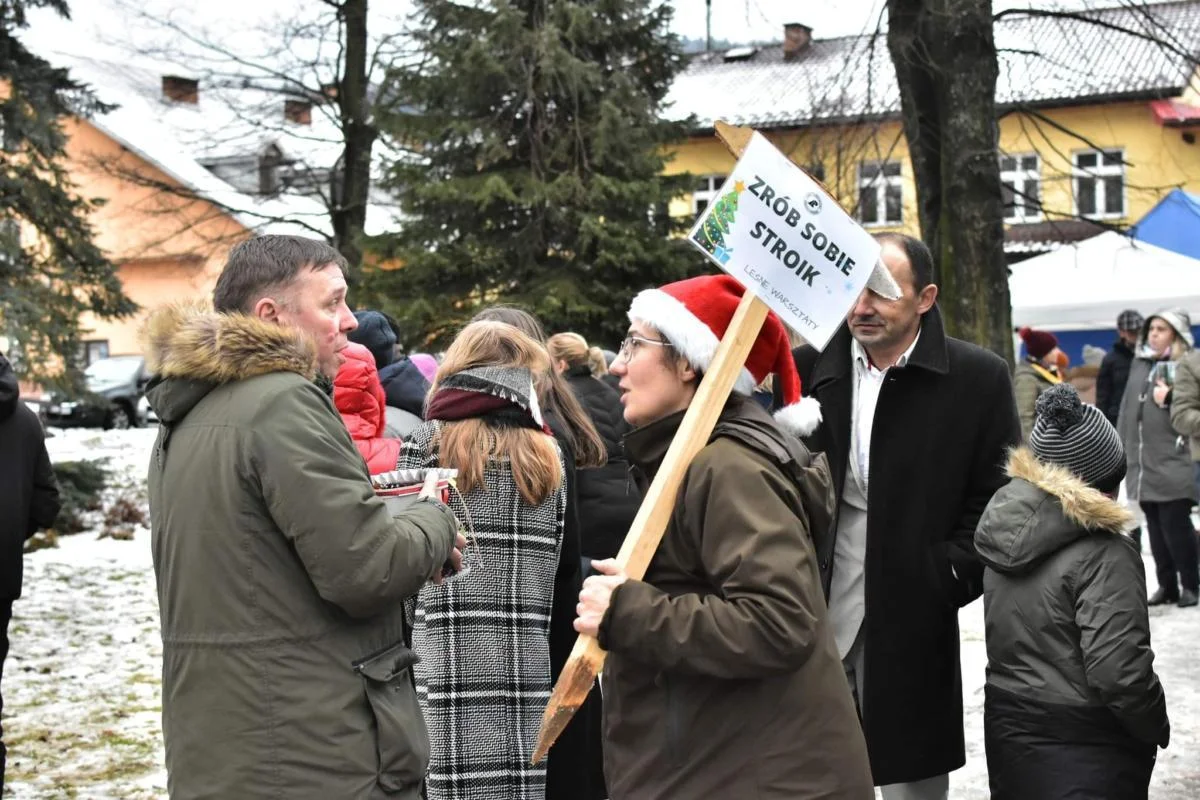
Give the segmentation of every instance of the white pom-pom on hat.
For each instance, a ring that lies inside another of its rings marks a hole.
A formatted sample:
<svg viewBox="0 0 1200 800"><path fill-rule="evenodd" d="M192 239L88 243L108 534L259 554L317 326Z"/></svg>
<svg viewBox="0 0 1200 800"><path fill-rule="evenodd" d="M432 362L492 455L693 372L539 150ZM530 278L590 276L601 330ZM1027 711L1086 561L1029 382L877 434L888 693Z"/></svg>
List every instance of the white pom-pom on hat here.
<svg viewBox="0 0 1200 800"><path fill-rule="evenodd" d="M691 278L640 292L633 300L629 312L629 319L643 322L656 328L695 369L707 371L744 293L744 287L728 274ZM770 312L734 386L734 392L748 396L770 374L774 372L785 404L774 416L780 426L799 437L814 431L821 421L820 403L814 398L802 398L800 378L796 370L786 329L776 314Z"/></svg>

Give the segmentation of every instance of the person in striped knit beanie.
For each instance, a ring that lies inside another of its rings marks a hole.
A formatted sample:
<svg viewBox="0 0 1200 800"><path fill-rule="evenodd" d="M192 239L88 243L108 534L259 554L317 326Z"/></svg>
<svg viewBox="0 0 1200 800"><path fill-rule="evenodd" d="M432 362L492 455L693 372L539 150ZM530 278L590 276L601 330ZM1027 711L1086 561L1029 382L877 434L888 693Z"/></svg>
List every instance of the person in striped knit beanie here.
<svg viewBox="0 0 1200 800"><path fill-rule="evenodd" d="M1118 432L1097 407L1083 403L1072 385L1060 383L1046 390L1037 400L1035 421L1029 438L1029 448L1039 461L1064 467L1086 484L1112 496L1117 490L1126 472L1125 450Z"/></svg>
<svg viewBox="0 0 1200 800"><path fill-rule="evenodd" d="M1012 481L996 493L979 521L974 543L984 565L985 636L988 660L984 710L985 744L992 800L1062 797L1084 797L1109 800L1146 799L1157 748L1168 746L1170 729L1163 689L1153 668L1144 567L1139 553L1125 533L1132 516L1112 498L1125 472L1124 451L1118 434L1099 408L1082 403L1072 385L1059 383L1041 394L1029 445L1013 450L1007 471Z"/></svg>

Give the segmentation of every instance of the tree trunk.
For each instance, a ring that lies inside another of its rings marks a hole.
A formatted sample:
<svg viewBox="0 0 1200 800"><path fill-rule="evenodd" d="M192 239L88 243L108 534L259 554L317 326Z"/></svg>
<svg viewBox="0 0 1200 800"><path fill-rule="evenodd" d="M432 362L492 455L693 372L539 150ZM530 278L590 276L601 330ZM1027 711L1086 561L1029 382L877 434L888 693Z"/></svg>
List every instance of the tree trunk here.
<svg viewBox="0 0 1200 800"><path fill-rule="evenodd" d="M994 98L998 72L990 0L889 0L888 44L900 88L903 124L915 177L921 234L933 253L941 308L950 334L987 347L1012 363L1013 353L1008 277L1003 248L1002 206L998 162L998 134Z"/></svg>
<svg viewBox="0 0 1200 800"><path fill-rule="evenodd" d="M372 148L378 133L372 121L367 74L368 48L367 28L368 0L346 0L339 10L345 29L343 73L338 87L337 100L345 140L340 176L334 171L331 195L333 201L331 215L334 234L334 245L350 264L348 280L353 287L361 271L363 234L371 181L370 169Z"/></svg>

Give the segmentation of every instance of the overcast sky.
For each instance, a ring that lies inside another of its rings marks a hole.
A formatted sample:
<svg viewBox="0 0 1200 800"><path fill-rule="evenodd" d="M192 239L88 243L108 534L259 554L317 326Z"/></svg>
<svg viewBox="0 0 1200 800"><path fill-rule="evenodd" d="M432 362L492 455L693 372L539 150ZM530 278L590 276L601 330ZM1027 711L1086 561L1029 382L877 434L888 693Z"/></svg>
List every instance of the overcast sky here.
<svg viewBox="0 0 1200 800"><path fill-rule="evenodd" d="M784 22L801 22L814 28L815 35L822 38L857 33L869 24L873 27L884 0L711 0L713 37L737 42L781 40ZM122 12L122 4L132 0L71 0L73 23L62 22L52 12L42 9L31 12L32 27L27 35L36 45L46 45L84 55L101 47L98 43L128 32L131 14ZM176 15L199 14L198 18L213 29L246 30L279 14L289 14L306 2L318 6L317 0L206 0L201 4L186 0L141 0L135 6ZM705 0L670 0L675 8L674 30L681 35L701 40L705 35ZM403 15L403 9L412 7L408 0L375 0L370 11L373 20Z"/></svg>
<svg viewBox="0 0 1200 800"><path fill-rule="evenodd" d="M63 22L47 9L31 11L32 28L26 35L34 46L63 50L78 55L106 57L104 42L136 35L137 26L129 21L137 14L129 8L194 20L218 33L246 32L268 26L272 17L290 17L307 5L319 9L319 0L204 0L203 4L188 0L71 0L73 22ZM813 28L816 39L860 33L874 29L886 0L711 0L713 37L734 42L780 41L785 22L800 22ZM703 40L706 28L706 0L669 0L675 8L674 31L683 36ZM372 30L381 30L393 20L402 19L411 7L411 0L372 0L371 10ZM994 0L995 7L1116 4L1117 0Z"/></svg>

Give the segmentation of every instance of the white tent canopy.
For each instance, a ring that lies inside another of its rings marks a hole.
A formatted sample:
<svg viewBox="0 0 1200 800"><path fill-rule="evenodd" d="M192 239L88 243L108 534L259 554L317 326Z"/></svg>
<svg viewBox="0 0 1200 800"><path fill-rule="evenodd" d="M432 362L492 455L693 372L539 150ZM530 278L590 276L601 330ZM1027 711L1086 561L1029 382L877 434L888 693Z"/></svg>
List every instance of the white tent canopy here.
<svg viewBox="0 0 1200 800"><path fill-rule="evenodd" d="M1128 308L1135 308L1145 315L1169 307L1182 307L1190 313L1193 320L1200 320L1200 261L1171 251L1131 239L1116 232L1108 231L1096 236L1013 265L1009 282L1014 326L1029 326L1054 330L1112 329L1120 312Z"/></svg>

